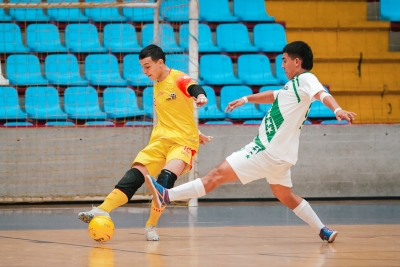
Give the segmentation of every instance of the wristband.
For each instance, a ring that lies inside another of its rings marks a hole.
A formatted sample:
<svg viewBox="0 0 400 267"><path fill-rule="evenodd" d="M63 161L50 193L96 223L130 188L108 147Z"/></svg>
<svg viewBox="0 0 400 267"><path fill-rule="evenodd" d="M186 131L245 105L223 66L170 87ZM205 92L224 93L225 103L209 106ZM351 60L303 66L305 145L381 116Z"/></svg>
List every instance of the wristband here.
<svg viewBox="0 0 400 267"><path fill-rule="evenodd" d="M338 108L334 110L334 114L336 115L336 113L340 110L342 110L342 108L338 107Z"/></svg>
<svg viewBox="0 0 400 267"><path fill-rule="evenodd" d="M244 103L248 103L248 100L246 96L242 97L242 99L246 102Z"/></svg>

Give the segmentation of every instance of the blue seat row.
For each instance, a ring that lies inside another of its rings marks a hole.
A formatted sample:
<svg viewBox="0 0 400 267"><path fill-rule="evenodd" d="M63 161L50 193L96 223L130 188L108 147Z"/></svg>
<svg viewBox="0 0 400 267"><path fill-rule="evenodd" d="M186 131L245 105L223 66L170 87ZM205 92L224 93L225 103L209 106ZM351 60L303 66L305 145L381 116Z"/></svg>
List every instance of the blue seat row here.
<svg viewBox="0 0 400 267"><path fill-rule="evenodd" d="M380 0L380 19L382 20L386 20L394 22L400 22L400 1L398 0Z"/></svg>
<svg viewBox="0 0 400 267"><path fill-rule="evenodd" d="M29 118L39 120L53 120L78 119L83 119L87 120L94 119L104 119L109 118L113 119L140 116L145 115L145 112L138 107L136 94L131 88L107 88L104 92L103 98L104 104L104 111L100 110L97 91L92 87L70 87L65 90L64 97L64 106L65 112L61 109L59 97L57 90L52 87L30 87L26 90L25 97L25 107L26 113L21 110L16 89L9 87L0 87L0 119L5 120Z"/></svg>
<svg viewBox="0 0 400 267"><path fill-rule="evenodd" d="M13 20L22 21L48 21L52 20L66 22L83 22L91 20L98 22L124 21L145 22L149 22L154 21L154 8L135 8L123 7L121 11L117 8L85 8L83 14L79 8L51 8L47 9L47 15L42 8L33 9L11 8L8 15L3 9L0 9L0 19L4 21L9 21ZM200 21L215 22L258 21L256 22L270 21L274 21L274 17L267 15L264 0L234 0L233 3L234 14L231 14L228 0L199 0L199 4L200 8L199 13ZM160 10L160 20L169 21L189 21L189 0L163 0ZM10 3L40 3L42 0L10 0ZM85 0L86 3L113 3L118 2L115 0ZM48 3L76 3L80 0L47 0ZM154 3L154 0L147 0L148 3ZM138 2L136 1L124 1L127 2Z"/></svg>
<svg viewBox="0 0 400 267"><path fill-rule="evenodd" d="M139 44L136 30L133 25L124 23L120 24L107 24L104 28L103 37L104 45L101 44L98 31L95 25L91 24L68 24L65 30L65 46L61 43L60 34L57 26L50 24L32 24L27 27L26 34L27 46L23 45L21 31L18 25L13 23L0 23L0 53L39 52L83 52L87 53L100 52L139 52L143 47L153 43L154 32L154 28L153 24L145 24L142 29L141 36L141 45ZM218 25L216 30L217 44L213 43L211 30L207 24L199 24L199 52L281 52L283 48L287 43L285 30L281 24L257 24L254 28L254 45L250 43L249 33L247 28L244 24L236 23ZM160 24L161 37L160 44L165 52L179 52L188 51L189 33L188 24L181 24L179 32L179 44L176 42L174 30L170 24Z"/></svg>
<svg viewBox="0 0 400 267"><path fill-rule="evenodd" d="M26 113L21 110L16 89L9 87L0 87L0 120L24 119L29 118L39 120L48 120L83 119L87 120L94 119L114 119L139 116L153 117L153 87L148 87L143 91L142 102L142 110L138 106L136 93L132 89L117 87L106 88L103 94L104 112L99 105L98 95L95 89L91 87L70 87L65 90L64 95L64 112L60 106L60 102L58 93L56 89L52 87L29 87L25 94L25 107ZM204 86L209 102L204 106L199 109L199 119L262 119L272 104L260 104L257 109L254 103L248 103L230 113L223 112L230 102L245 95L253 94L251 88L244 86L226 86L221 89L219 106L214 91L210 86ZM318 101L315 101L312 105L309 114L309 118L335 118L334 113ZM281 88L280 86L265 86L260 88L260 92L271 90L277 90Z"/></svg>
<svg viewBox="0 0 400 267"><path fill-rule="evenodd" d="M48 55L45 60L44 67L44 75L42 75L41 69L41 65L37 56L29 54L18 54L8 56L6 63L6 77L12 85L46 85L50 84L72 86L92 85L105 86L147 86L153 83L142 71L138 58L138 54L130 54L124 56L122 66L122 75L120 74L118 60L113 54L93 54L86 56L84 64L84 77L80 75L78 60L73 54L58 54ZM205 55L200 58L200 73L199 84L206 84L222 85L235 84L261 85L274 84L283 84L288 81L281 67L281 55L276 58L276 72L278 76L276 78L271 72L270 60L267 56L260 54L241 55L238 60L238 77L234 76L232 60L227 55L217 55ZM185 54L168 54L166 57L166 63L169 67L188 73L189 57Z"/></svg>

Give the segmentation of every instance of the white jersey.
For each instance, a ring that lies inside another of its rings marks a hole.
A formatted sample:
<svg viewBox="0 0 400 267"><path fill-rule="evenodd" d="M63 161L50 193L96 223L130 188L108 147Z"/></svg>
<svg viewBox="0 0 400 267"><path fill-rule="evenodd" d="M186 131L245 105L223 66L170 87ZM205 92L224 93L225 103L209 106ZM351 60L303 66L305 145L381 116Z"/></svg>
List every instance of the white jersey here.
<svg viewBox="0 0 400 267"><path fill-rule="evenodd" d="M265 150L272 155L285 161L295 164L298 158L299 138L302 126L307 117L311 103L315 100L313 96L320 91L325 90L314 74L307 72L295 77L286 84L283 89L278 90L274 92L275 100L272 106L263 119L259 129L259 133L254 141L257 145L257 151Z"/></svg>

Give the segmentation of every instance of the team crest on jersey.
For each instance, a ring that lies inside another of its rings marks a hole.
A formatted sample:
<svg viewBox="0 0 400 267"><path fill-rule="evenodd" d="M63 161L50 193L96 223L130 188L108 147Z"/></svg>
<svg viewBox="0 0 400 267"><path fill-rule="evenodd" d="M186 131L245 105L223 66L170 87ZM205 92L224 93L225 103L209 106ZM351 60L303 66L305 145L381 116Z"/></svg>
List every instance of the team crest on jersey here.
<svg viewBox="0 0 400 267"><path fill-rule="evenodd" d="M282 90L288 90L289 86L287 85L286 84Z"/></svg>
<svg viewBox="0 0 400 267"><path fill-rule="evenodd" d="M174 91L173 94L172 92L166 100L172 100L176 99L176 94Z"/></svg>

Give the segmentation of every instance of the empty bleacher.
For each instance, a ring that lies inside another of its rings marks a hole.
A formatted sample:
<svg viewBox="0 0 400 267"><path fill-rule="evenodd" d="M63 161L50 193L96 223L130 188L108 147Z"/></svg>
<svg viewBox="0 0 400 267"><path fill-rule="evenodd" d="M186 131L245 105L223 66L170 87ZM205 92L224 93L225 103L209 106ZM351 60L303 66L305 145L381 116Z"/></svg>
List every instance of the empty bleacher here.
<svg viewBox="0 0 400 267"><path fill-rule="evenodd" d="M225 119L240 120L257 119L267 111L268 105L255 105L250 110L254 115L224 114L224 103L233 96L226 94L227 89L242 93L249 88L249 93L279 88L288 81L282 67L281 49L290 41L303 40L310 44L314 52L315 62L313 71L322 83L328 85L330 91L345 108L355 110L358 122L400 121L399 103L400 52L389 52L388 32L391 20L397 21L397 8L387 8L393 1L381 0L381 21L367 21L366 16L367 3L362 1L328 1L304 0L284 2L275 0L264 1L226 0L200 0L199 21L199 82L209 91L210 104L198 112L201 120ZM71 119L93 119L122 118L117 112L109 112L113 109L127 109L106 101L108 106L89 106L97 115L93 118L86 115L75 114L70 108L82 111L80 98L71 96L71 89L82 85L90 94L94 88L98 98L97 102L105 101L107 88L113 88L119 92L123 88L128 90L125 95L141 103L133 111L123 110L124 117L135 116L153 117L149 91L153 83L142 71L137 55L144 46L153 43L154 9L125 8L95 8L27 9L13 8L0 10L0 52L2 56L3 72L0 80L5 87L8 81L11 87L28 103L28 88L49 88L51 100L55 100L54 90L59 91L57 97L64 96L65 105L60 108ZM188 73L188 0L165 0L159 14L161 21L160 44L167 54L167 65ZM313 103L309 116L317 119L332 118L319 113L320 107ZM22 118L38 119L38 111L32 110L23 116L16 111L15 119ZM9 3L39 3L41 0L10 0ZM76 0L47 0L52 3L67 2L79 2ZM86 0L86 2L104 3L104 0ZM384 111L378 115L374 108ZM114 96L114 102L122 96Z"/></svg>

